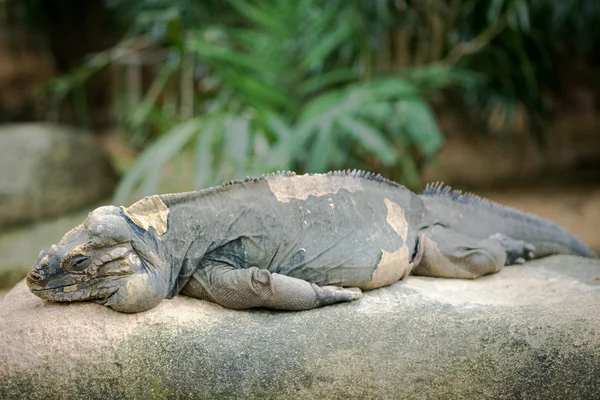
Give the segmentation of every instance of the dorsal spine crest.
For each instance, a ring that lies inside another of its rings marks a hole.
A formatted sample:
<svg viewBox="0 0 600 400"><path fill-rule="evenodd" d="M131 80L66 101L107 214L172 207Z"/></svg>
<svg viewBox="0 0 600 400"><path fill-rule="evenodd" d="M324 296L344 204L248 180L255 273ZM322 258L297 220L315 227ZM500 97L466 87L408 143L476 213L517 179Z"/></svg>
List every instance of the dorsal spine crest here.
<svg viewBox="0 0 600 400"><path fill-rule="evenodd" d="M403 185L383 177L381 174L376 174L369 172L355 169L353 170L348 169L346 170L338 170L330 171L324 174L307 174L310 176L318 175L337 176L347 176L374 181L393 186L394 187L403 187ZM296 176L295 171L287 171L283 170L268 174L264 174L259 177L247 177L242 180L231 180L221 185L202 190L203 193L217 192L231 188L233 186L240 185L246 183L263 181L275 177L279 177L283 176L287 177ZM184 193L166 194L161 196L172 205L187 201L196 197L199 192L188 192Z"/></svg>
<svg viewBox="0 0 600 400"><path fill-rule="evenodd" d="M460 190L454 190L448 185L440 181L429 183L428 182L422 196L435 197L444 197L456 202L464 204L478 204L507 213L518 216L539 220L539 218L525 212L503 205L469 192L464 192Z"/></svg>

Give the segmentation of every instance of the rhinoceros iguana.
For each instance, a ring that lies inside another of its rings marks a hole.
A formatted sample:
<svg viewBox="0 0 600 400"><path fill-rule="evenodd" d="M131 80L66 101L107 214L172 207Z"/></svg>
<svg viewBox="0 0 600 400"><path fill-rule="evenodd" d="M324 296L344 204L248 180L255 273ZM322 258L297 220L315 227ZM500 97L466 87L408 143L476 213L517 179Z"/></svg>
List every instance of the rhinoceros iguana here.
<svg viewBox="0 0 600 400"><path fill-rule="evenodd" d="M149 196L126 208L107 206L94 210L83 223L66 234L59 243L42 252L26 278L32 293L46 300L67 302L91 300L122 312L137 312L147 310L180 293L238 309L257 307L290 310L303 310L325 305L359 299L362 291L389 285L411 274L450 278L474 278L497 272L505 265L522 263L531 258L558 253L569 253L589 257L595 257L577 238L550 221L493 203L470 194L462 194L441 184L429 185L422 195L416 195L403 186L376 175L360 171L338 171L325 174L308 174L299 176L292 172L278 173L229 183L197 192Z"/></svg>

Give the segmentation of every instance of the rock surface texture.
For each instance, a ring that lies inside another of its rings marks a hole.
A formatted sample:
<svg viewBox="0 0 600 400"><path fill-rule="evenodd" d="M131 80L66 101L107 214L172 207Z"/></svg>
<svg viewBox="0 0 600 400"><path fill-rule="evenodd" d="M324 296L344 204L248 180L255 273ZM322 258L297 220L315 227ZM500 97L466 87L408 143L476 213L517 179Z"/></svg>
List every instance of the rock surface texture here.
<svg viewBox="0 0 600 400"><path fill-rule="evenodd" d="M0 398L58 399L83 398L279 398L362 398L593 399L600 397L600 261L557 255L517 267L507 267L499 273L473 281L418 277L412 276L389 287L366 293L360 302L336 305L302 312L233 311L205 301L179 296L141 314L121 314L96 304L60 304L44 302L28 292L25 282L19 283L0 304Z"/></svg>
<svg viewBox="0 0 600 400"><path fill-rule="evenodd" d="M5 125L0 130L0 198L0 227L63 214L67 212L102 199L111 194L116 183L116 176L109 164L107 157L89 132L81 131L68 127L49 124L30 124Z"/></svg>

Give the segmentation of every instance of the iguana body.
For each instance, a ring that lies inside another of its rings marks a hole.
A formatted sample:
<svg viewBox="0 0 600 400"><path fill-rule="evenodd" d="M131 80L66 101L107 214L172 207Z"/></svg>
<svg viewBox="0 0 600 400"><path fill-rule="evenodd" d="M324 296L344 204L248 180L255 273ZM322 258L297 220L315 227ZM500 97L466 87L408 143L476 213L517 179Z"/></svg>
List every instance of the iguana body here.
<svg viewBox="0 0 600 400"><path fill-rule="evenodd" d="M453 278L474 278L500 270L506 263L521 263L532 256L535 245L537 257L560 252L592 257L592 253L573 236L555 224L535 216L506 208L469 195L463 195L438 185L430 186L423 195L416 195L400 185L369 173L348 171L317 175L275 174L195 192L147 197L128 208L102 207L91 213L83 224L66 234L60 243L41 253L28 277L28 283L34 294L51 301L93 300L124 312L137 312L152 308L165 298L170 298L180 293L216 302L230 308L264 307L293 310L308 309L327 304L358 299L361 291L389 285L412 273Z"/></svg>

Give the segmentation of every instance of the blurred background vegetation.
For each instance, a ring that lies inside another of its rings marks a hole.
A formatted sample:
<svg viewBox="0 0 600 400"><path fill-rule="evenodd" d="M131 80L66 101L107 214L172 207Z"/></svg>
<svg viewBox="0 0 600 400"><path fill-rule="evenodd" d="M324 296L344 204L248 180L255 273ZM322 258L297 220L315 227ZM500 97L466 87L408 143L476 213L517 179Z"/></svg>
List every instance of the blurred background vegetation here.
<svg viewBox="0 0 600 400"><path fill-rule="evenodd" d="M433 160L445 141L434 112L440 105L503 136L518 118L541 147L545 142L545 128L565 99L564 70L583 79L586 85L599 91L598 68L600 57L600 3L596 0L326 0L129 0L3 0L3 13L14 39L22 31L35 38L36 46L53 60L54 74L37 88L30 105L16 111L0 109L0 121L42 119L86 126L96 131L112 129L140 154L133 163L122 166L125 173L116 191L117 202L161 191L198 189L231 179L291 168L299 172L323 172L330 169L360 168L380 172L413 188L419 188L422 167Z"/></svg>

